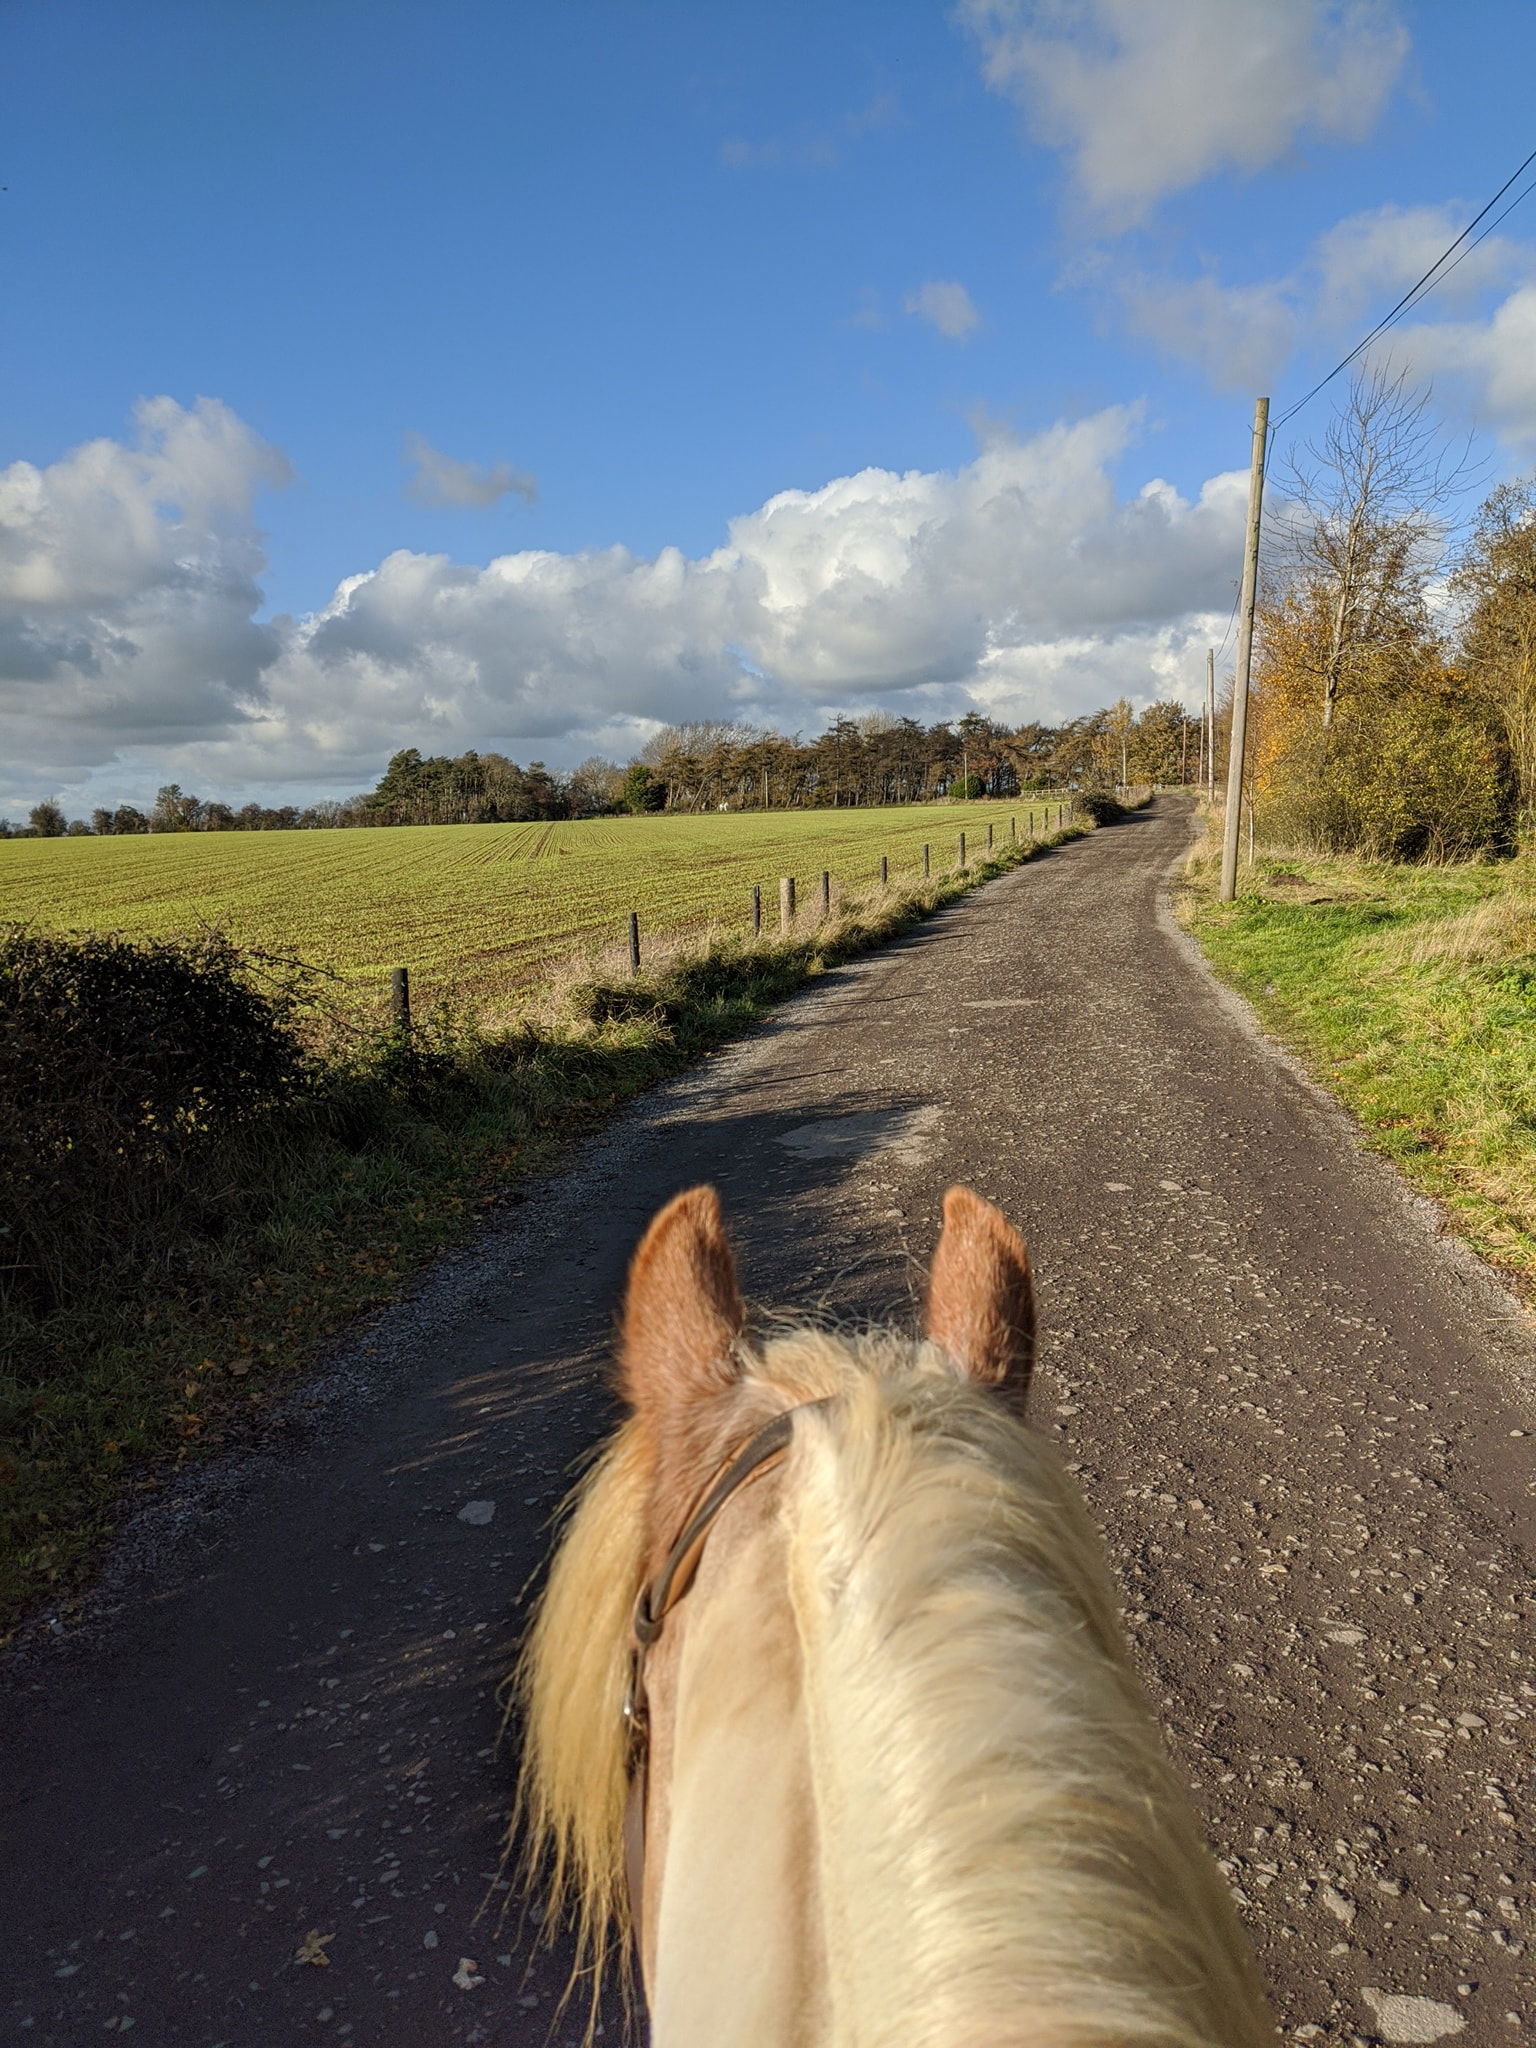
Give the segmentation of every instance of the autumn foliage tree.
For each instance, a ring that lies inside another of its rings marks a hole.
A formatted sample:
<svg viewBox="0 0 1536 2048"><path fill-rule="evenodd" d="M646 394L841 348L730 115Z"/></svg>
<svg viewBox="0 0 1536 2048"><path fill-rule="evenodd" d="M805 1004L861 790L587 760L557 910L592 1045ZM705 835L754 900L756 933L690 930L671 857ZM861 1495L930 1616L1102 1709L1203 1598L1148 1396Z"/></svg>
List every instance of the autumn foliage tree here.
<svg viewBox="0 0 1536 2048"><path fill-rule="evenodd" d="M1493 846L1503 833L1508 793L1500 753L1481 703L1449 656L1427 596L1442 567L1442 514L1460 476L1418 395L1401 380L1376 371L1359 378L1319 445L1308 449L1286 483L1287 512L1267 570L1257 621L1252 787L1267 830L1276 838L1387 859L1452 858Z"/></svg>
<svg viewBox="0 0 1536 2048"><path fill-rule="evenodd" d="M1536 476L1501 485L1484 503L1467 546L1451 580L1452 593L1461 605L1459 664L1471 694L1497 734L1507 762L1509 779L1521 829L1528 832L1536 821Z"/></svg>

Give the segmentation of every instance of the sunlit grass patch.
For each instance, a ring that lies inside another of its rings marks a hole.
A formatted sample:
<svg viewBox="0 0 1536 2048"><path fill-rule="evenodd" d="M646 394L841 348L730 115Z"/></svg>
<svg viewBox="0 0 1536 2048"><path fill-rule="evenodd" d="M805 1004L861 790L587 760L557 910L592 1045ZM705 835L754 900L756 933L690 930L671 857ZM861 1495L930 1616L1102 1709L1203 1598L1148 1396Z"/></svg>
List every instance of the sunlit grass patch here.
<svg viewBox="0 0 1536 2048"><path fill-rule="evenodd" d="M864 896L877 886L882 854L895 888L919 883L925 844L934 880L958 866L961 832L969 861L985 857L989 829L1000 853L1015 822L1020 841L1053 838L1059 805L1022 797L1017 800L857 809L631 817L540 823L161 835L0 841L0 895L7 916L53 932L89 927L160 939L216 925L240 946L291 952L337 973L360 1007L380 1009L392 966L407 966L421 998L508 1005L571 955L616 943L631 911L639 914L645 947L683 935L747 931L751 886L761 886L765 918L777 928L779 877L794 876L802 905L814 896L824 869L841 896Z"/></svg>
<svg viewBox="0 0 1536 2048"><path fill-rule="evenodd" d="M1216 969L1251 1001L1266 1025L1301 1054L1360 1120L1372 1140L1420 1187L1444 1203L1458 1229L1478 1250L1526 1282L1536 1283L1536 875L1530 859L1440 866L1385 865L1299 854L1265 855L1241 872L1238 902L1226 907L1214 901L1214 863L1207 853L1192 861L1183 910Z"/></svg>

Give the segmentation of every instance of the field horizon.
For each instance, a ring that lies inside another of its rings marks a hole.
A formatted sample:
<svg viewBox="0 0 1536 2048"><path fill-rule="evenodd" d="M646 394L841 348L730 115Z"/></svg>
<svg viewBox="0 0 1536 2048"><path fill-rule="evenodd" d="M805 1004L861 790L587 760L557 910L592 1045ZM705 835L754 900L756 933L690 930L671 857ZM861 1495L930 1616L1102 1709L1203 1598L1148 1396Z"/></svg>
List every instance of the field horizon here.
<svg viewBox="0 0 1536 2048"><path fill-rule="evenodd" d="M1021 842L1043 836L1058 806L1036 798L850 809L608 817L550 822L12 840L0 847L6 917L43 931L114 930L133 937L164 938L216 927L241 946L292 955L337 974L361 1005L383 1000L393 966L409 967L416 999L488 1002L524 994L557 965L619 948L630 910L639 914L644 944L722 926L747 928L751 887L762 885L765 928L778 929L778 878L794 875L803 913L810 907L821 870L831 872L834 895L856 896L878 888L881 855L888 858L892 885L920 874L923 844L930 845L935 876L957 866L959 834L968 834L968 859L985 852L988 825L1001 847L1015 818Z"/></svg>

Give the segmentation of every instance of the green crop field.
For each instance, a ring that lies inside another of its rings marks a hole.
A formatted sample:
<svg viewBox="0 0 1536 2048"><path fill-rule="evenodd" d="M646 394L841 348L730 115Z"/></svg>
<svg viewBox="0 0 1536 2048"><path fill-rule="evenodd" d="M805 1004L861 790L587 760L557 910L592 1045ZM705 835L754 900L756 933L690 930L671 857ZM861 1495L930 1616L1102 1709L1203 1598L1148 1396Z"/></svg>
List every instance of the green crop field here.
<svg viewBox="0 0 1536 2048"><path fill-rule="evenodd" d="M803 910L813 904L819 873L830 870L835 890L850 896L877 888L880 856L888 855L893 885L918 873L925 841L937 874L956 864L961 830L973 855L984 850L989 824L1001 846L1015 818L1020 838L1041 837L1055 824L1056 806L1018 801L856 810L610 818L558 823L0 841L0 915L52 930L115 929L136 936L167 936L218 924L238 943L287 952L340 972L366 1002L380 999L391 966L408 966L420 1001L451 994L485 1005L526 988L557 962L621 944L629 911L638 912L644 940L722 924L746 927L751 885L763 885L765 927L777 929L779 877L795 876Z"/></svg>

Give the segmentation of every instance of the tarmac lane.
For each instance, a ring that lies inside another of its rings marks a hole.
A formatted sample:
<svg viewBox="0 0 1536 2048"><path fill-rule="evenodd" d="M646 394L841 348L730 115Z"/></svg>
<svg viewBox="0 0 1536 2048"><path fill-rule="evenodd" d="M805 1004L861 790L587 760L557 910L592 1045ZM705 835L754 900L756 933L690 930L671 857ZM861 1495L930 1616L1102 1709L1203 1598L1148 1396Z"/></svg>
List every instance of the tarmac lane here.
<svg viewBox="0 0 1536 2048"><path fill-rule="evenodd" d="M146 2048L385 2048L576 2041L582 2016L556 2017L563 1962L540 1951L501 1863L514 1760L497 1695L569 1476L614 1420L606 1358L627 1257L657 1206L699 1180L719 1187L754 1303L911 1319L948 1184L962 1180L1001 1205L1032 1242L1044 1329L1032 1415L1059 1439L1106 1539L1143 1675L1253 1936L1284 2029L1302 2041L1519 2044L1532 2027L1532 1462L1536 1345L1529 1320L1210 980L1166 914L1166 882L1190 831L1187 805L1165 797L1150 811L1027 865L783 1006L757 1033L639 1101L323 1363L280 1439L187 1480L123 1536L86 1625L9 1659L0 1696L0 2040L63 2048L129 2032Z"/></svg>

